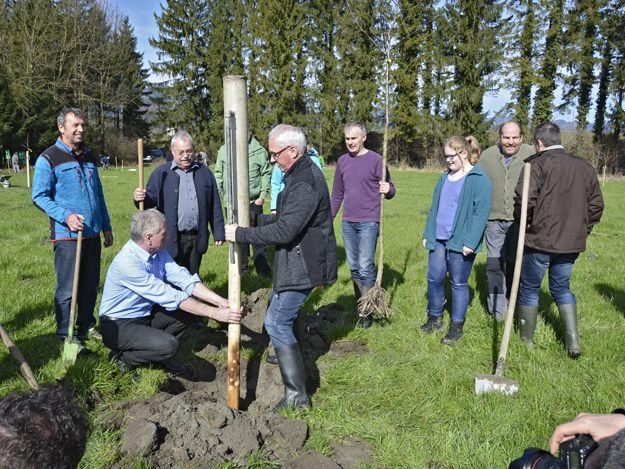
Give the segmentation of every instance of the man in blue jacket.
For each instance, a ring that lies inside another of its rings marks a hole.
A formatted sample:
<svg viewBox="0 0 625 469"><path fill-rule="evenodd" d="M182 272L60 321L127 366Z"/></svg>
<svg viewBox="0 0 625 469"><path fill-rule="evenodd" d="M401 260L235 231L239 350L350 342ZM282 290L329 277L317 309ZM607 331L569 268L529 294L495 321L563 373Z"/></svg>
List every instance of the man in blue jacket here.
<svg viewBox="0 0 625 469"><path fill-rule="evenodd" d="M208 225L210 225L217 246L222 245L225 239L222 207L214 175L208 167L194 159L194 150L193 139L187 132L178 131L171 140L172 161L164 163L151 174L145 190L137 188L134 193L135 203L143 201L145 209L156 208L166 216L167 237L165 248L178 265L185 267L192 274L198 274L203 254L207 252L209 237Z"/></svg>
<svg viewBox="0 0 625 469"><path fill-rule="evenodd" d="M101 242L100 233L104 234L104 247L110 247L113 242L112 229L97 169L98 161L84 143L86 126L82 111L75 108L64 108L56 118L60 135L55 144L44 151L36 160L32 194L33 203L48 215L50 222L50 239L54 245L54 262L56 278L55 301L55 311L57 326L56 334L63 341L68 334L69 319L78 231L82 230L83 236L77 303L77 321L76 335L82 342L88 337L89 329L95 324L94 311L100 275Z"/></svg>

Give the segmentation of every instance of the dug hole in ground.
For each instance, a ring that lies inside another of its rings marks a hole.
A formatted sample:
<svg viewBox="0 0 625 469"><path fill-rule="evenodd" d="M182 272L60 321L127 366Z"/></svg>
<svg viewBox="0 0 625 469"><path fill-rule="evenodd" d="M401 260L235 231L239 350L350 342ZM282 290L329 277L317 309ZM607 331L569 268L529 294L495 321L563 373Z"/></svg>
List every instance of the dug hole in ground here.
<svg viewBox="0 0 625 469"><path fill-rule="evenodd" d="M203 328L194 331L195 357L190 364L195 371L190 380L182 377L171 378L160 393L149 399L118 402L100 418L99 424L107 430L122 430L121 447L122 458L113 468L123 468L139 456L154 468L199 468L212 467L231 461L245 468L250 457L262 454L263 458L285 468L357 468L372 462L373 452L367 444L356 439L333 442L331 457L304 449L309 433L308 425L302 420L288 419L272 412L272 408L285 394L278 366L268 365L263 359L244 360L241 356L240 371L241 411L234 411L227 406L227 368L225 364L214 364L202 358L227 349L227 330ZM348 354L368 354L367 347L352 341L339 341L330 343L323 337L323 331L342 324L353 324L353 312L345 311L338 303L322 307L311 315L301 315L297 323L298 337L305 362L308 392L313 396L319 385L319 376L329 364L317 365L317 359L323 356L338 357ZM258 351L260 356L268 346L268 336L262 332L269 289L260 289L246 299L251 310L241 323L241 345Z"/></svg>

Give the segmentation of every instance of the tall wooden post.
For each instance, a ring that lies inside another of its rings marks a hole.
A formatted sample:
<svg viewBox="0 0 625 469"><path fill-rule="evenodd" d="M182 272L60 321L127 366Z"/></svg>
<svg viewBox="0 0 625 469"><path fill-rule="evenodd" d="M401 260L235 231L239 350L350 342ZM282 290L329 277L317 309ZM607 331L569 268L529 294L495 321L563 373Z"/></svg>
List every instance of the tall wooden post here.
<svg viewBox="0 0 625 469"><path fill-rule="evenodd" d="M224 117L226 137L225 141L231 143L230 150L235 152L231 160L236 162L227 166L228 180L232 184L229 189L235 197L230 197L232 206L229 207L229 214L236 219L239 226L245 227L249 225L248 138L247 101L246 79L241 76L227 76L223 78L224 92ZM240 390L240 324L229 324L228 329L228 407L239 410ZM234 254L229 261L228 299L230 307L239 311L241 306L240 246L235 242ZM236 202L236 213L233 209ZM228 223L236 221L232 219Z"/></svg>
<svg viewBox="0 0 625 469"><path fill-rule="evenodd" d="M30 188L31 186L30 167L30 150L29 148L26 152L26 163L27 183L27 187Z"/></svg>
<svg viewBox="0 0 625 469"><path fill-rule="evenodd" d="M26 158L26 163L27 183L27 188L31 188L30 167L30 151L31 151L29 143L29 133L27 133Z"/></svg>
<svg viewBox="0 0 625 469"><path fill-rule="evenodd" d="M138 139L138 184L139 189L144 189L143 161L143 139ZM144 203L142 200L139 204L139 210L144 211Z"/></svg>

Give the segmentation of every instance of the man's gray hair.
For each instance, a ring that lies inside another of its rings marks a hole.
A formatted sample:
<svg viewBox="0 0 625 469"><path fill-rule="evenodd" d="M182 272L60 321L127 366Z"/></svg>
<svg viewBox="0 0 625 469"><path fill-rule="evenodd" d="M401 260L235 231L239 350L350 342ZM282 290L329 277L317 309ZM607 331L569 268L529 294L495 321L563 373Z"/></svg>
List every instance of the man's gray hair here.
<svg viewBox="0 0 625 469"><path fill-rule="evenodd" d="M540 140L545 147L549 147L555 145L561 145L561 140L560 129L558 125L552 122L548 121L537 126L533 133L533 139L535 144Z"/></svg>
<svg viewBox="0 0 625 469"><path fill-rule="evenodd" d="M160 232L165 223L165 216L161 212L154 208L143 211L138 211L132 216L131 223L131 239L135 242L140 242L146 234L150 234L155 235Z"/></svg>
<svg viewBox="0 0 625 469"><path fill-rule="evenodd" d="M344 126L344 132L347 132L349 128L350 129L352 128L356 128L360 131L362 136L366 136L367 134L367 129L364 123L355 121L353 121L348 123Z"/></svg>
<svg viewBox="0 0 625 469"><path fill-rule="evenodd" d="M193 147L193 139L189 133L185 131L181 130L175 133L172 138L170 144L170 148L174 149L173 148L176 140L187 140L191 142L191 143Z"/></svg>
<svg viewBox="0 0 625 469"><path fill-rule="evenodd" d="M62 126L64 125L68 114L72 114L78 118L85 119L84 114L80 108L74 108L66 107L61 110L57 116L57 125Z"/></svg>
<svg viewBox="0 0 625 469"><path fill-rule="evenodd" d="M295 146L300 156L305 155L307 150L307 139L305 134L302 129L291 125L283 124L279 124L270 131L268 139L275 139L276 145L282 148L291 145Z"/></svg>

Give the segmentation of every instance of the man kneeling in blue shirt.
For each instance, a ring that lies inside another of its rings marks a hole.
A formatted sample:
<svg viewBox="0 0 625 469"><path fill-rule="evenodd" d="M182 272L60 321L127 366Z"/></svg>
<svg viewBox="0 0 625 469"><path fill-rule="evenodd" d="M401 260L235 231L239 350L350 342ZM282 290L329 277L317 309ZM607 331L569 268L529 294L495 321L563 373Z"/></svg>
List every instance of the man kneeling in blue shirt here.
<svg viewBox="0 0 625 469"><path fill-rule="evenodd" d="M111 264L106 277L100 309L100 327L103 343L112 350L109 358L118 360L122 370L130 370L139 365L149 363L158 363L170 372L178 374L186 371L186 367L171 361L178 349L178 338L185 329L185 325L175 317L175 312L179 309L198 316L205 316L222 322L239 323L243 313L230 310L227 300L204 286L197 274L192 275L184 268L176 264L164 248L166 232L164 215L155 209L135 213L131 221L131 238L117 255ZM210 303L216 307L209 306L197 299Z"/></svg>

